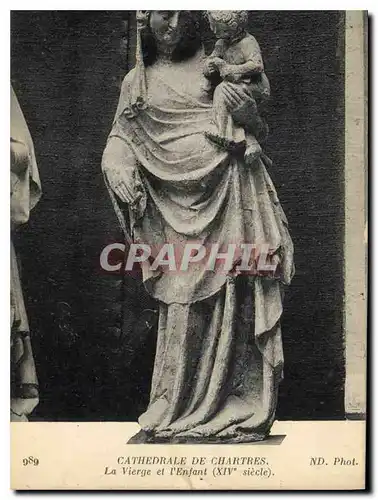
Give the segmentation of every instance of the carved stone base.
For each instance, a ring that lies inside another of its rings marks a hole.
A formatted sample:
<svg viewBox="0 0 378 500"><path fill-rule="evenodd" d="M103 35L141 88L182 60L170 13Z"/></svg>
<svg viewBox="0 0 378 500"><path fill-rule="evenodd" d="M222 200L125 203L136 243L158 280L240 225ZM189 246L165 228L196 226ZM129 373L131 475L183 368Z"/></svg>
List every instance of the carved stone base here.
<svg viewBox="0 0 378 500"><path fill-rule="evenodd" d="M269 434L251 433L240 434L230 437L224 437L224 438L215 436L211 437L195 436L185 436L161 437L157 436L152 433L148 433L142 430L130 438L127 444L237 444L259 442L269 439Z"/></svg>

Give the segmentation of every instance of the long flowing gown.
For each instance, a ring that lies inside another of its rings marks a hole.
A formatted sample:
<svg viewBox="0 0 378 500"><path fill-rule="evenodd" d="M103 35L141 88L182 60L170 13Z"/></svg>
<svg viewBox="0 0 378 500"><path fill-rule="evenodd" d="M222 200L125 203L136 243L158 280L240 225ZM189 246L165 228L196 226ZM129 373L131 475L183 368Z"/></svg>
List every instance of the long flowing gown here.
<svg viewBox="0 0 378 500"><path fill-rule="evenodd" d="M168 64L157 62L146 70L148 105L133 118L129 117L127 105L133 78L133 70L125 77L114 122L103 157L103 167L105 174L108 168L123 170L130 180L130 186L138 179L143 187L143 195L137 207L129 210L129 229L134 240L160 249L166 242L183 246L187 243L218 244L220 248L242 243L267 244L279 263L279 273L273 277L255 276L230 277L227 273L209 271L200 263L191 265L188 272L171 272L164 266L153 271L142 264L144 284L149 293L159 301L159 320L156 352L149 405L139 419L139 424L151 441L192 442L245 442L265 439L274 420L279 382L282 376L283 356L280 323L282 308L283 286L290 283L294 271L292 242L288 230L287 221L266 168L271 161L264 155L252 170L239 158L218 149L206 139L204 132L212 126L212 105L202 72L204 54L201 50L191 60ZM107 185L122 226L126 224L119 201Z"/></svg>

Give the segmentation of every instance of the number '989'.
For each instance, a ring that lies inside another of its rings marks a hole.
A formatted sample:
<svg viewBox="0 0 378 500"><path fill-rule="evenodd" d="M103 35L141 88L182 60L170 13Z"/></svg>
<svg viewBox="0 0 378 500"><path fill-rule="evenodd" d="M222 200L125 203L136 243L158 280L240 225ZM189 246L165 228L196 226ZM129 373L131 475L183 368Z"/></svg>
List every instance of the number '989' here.
<svg viewBox="0 0 378 500"><path fill-rule="evenodd" d="M30 456L26 458L23 458L22 462L24 467L25 466L29 465L38 466L39 464L39 459L32 456Z"/></svg>

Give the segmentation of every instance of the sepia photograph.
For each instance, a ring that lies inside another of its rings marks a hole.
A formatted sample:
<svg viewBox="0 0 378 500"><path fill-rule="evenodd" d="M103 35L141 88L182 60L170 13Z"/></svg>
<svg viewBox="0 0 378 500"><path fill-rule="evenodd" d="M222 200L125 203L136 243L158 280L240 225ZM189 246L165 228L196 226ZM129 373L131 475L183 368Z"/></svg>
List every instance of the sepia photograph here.
<svg viewBox="0 0 378 500"><path fill-rule="evenodd" d="M365 488L367 286L367 79L368 15L366 11L188 10L89 11L12 10L11 17L10 162L10 242L11 487L16 490L61 489L353 490Z"/></svg>

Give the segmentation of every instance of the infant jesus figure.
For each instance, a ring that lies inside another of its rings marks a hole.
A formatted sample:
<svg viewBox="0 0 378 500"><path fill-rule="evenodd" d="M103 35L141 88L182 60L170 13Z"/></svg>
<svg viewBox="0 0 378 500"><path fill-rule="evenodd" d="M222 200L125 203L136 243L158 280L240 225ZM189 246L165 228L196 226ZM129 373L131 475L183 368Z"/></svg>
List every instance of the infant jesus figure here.
<svg viewBox="0 0 378 500"><path fill-rule="evenodd" d="M259 116L258 106L270 97L270 88L269 81L264 71L264 66L259 45L254 37L246 31L248 22L248 11L207 11L210 27L217 39L213 52L207 59L204 68L204 74L209 80L208 91L211 87L210 83L218 73L222 81L215 89L213 99L214 122L217 128L217 134L206 132L207 138L222 148L229 150L243 149L245 161L248 165L252 165L262 152L258 139L263 136L266 131L266 125ZM227 108L222 87L226 81L242 85L251 97L254 105L254 119L255 125L252 130L245 130L235 122Z"/></svg>

